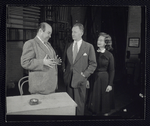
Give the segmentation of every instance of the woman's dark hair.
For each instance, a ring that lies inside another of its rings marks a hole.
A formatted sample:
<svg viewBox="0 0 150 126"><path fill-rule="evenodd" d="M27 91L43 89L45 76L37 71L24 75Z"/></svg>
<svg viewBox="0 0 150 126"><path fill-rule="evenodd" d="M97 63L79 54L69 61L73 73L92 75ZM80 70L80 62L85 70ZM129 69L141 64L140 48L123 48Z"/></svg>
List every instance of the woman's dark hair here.
<svg viewBox="0 0 150 126"><path fill-rule="evenodd" d="M105 39L106 47L105 45L106 50L113 50L112 45L112 40L110 35L103 32L100 32L99 34L99 38L101 36L105 37Z"/></svg>

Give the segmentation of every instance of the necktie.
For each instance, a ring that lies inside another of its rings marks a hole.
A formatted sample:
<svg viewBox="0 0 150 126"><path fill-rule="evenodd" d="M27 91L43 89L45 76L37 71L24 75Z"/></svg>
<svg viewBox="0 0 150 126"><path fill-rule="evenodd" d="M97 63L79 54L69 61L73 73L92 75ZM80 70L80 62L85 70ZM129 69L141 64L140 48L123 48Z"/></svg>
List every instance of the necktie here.
<svg viewBox="0 0 150 126"><path fill-rule="evenodd" d="M78 52L77 42L75 42L73 54L73 64L75 60Z"/></svg>

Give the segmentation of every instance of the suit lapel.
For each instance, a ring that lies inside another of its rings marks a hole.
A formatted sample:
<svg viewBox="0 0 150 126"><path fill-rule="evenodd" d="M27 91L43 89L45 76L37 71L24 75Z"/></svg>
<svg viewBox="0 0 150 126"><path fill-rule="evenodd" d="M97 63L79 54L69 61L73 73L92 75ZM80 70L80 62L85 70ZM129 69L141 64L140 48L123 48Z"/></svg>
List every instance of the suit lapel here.
<svg viewBox="0 0 150 126"><path fill-rule="evenodd" d="M73 42L69 47L67 51L67 53L68 59L71 64L73 64L73 54L72 50Z"/></svg>
<svg viewBox="0 0 150 126"><path fill-rule="evenodd" d="M76 63L78 61L85 51L86 47L86 45L84 41L82 41L82 43L78 53L74 63Z"/></svg>
<svg viewBox="0 0 150 126"><path fill-rule="evenodd" d="M50 52L42 42L36 37L34 38L37 43L42 50L47 54L48 54L49 57L52 58L52 54Z"/></svg>
<svg viewBox="0 0 150 126"><path fill-rule="evenodd" d="M49 42L48 43L48 44L52 52L54 58L56 58L56 55L55 51Z"/></svg>

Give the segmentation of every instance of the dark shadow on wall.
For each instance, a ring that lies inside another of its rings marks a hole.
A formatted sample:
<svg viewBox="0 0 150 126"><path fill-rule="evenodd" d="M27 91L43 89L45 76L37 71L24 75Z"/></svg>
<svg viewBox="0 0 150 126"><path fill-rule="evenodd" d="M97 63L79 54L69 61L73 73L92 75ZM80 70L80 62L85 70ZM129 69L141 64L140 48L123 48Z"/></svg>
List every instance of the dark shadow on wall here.
<svg viewBox="0 0 150 126"><path fill-rule="evenodd" d="M87 34L87 38L88 42L94 45L96 51L97 49L97 42L98 34L101 32L105 32L109 34L112 38L113 45L112 45L114 49L112 52L113 56L114 56L115 62L116 78L114 79L121 79L121 78L125 72L125 55L126 45L127 39L126 41L127 36L127 32L128 14L128 7L109 7L103 6L105 7L87 7L87 14L85 24L84 24L86 28L85 29Z"/></svg>

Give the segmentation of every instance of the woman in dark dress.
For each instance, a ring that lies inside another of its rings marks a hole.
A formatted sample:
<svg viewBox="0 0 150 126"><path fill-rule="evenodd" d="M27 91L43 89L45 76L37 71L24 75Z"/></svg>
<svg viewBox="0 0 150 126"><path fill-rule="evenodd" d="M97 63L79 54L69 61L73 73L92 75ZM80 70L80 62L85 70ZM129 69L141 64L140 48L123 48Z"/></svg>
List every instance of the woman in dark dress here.
<svg viewBox="0 0 150 126"><path fill-rule="evenodd" d="M94 114L99 115L101 115L108 116L110 111L114 108L113 90L114 69L114 60L113 55L108 51L112 50L112 44L111 37L107 34L103 32L102 31L99 35L97 42L98 49L97 52L97 68L95 72L95 80L91 97L90 102L90 108Z"/></svg>

